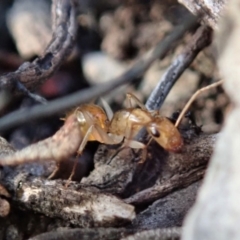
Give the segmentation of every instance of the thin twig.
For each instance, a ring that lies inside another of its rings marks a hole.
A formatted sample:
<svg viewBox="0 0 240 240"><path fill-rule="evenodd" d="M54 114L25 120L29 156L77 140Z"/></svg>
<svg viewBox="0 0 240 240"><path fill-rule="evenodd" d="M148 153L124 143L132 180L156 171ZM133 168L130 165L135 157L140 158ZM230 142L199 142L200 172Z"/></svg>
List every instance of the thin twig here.
<svg viewBox="0 0 240 240"><path fill-rule="evenodd" d="M197 31L194 35L190 40L188 44L181 54L177 56L161 78L158 84L152 92L148 99L146 103L146 107L150 110L155 110L160 108L167 96L173 86L178 79L181 75L193 61L195 59L199 52L203 50L207 46L211 43L212 39L212 32L211 28L202 26Z"/></svg>
<svg viewBox="0 0 240 240"><path fill-rule="evenodd" d="M133 67L120 76L115 79L109 83L98 85L90 88L86 90L79 91L75 93L65 97L49 102L49 104L44 106L35 106L31 108L19 110L7 115L0 120L0 130L6 130L12 127L17 126L31 120L35 120L41 118L64 112L68 109L76 106L83 103L88 102L95 98L106 94L122 84L129 82L139 77L148 69L152 62L159 58L163 58L176 41L182 38L182 37L187 30L195 26L197 22L196 18L191 16L187 18L185 22L181 25L174 28L171 34L170 34L163 40L159 43L141 59L135 63Z"/></svg>
<svg viewBox="0 0 240 240"><path fill-rule="evenodd" d="M219 81L215 83L209 85L200 89L194 93L185 106L178 117L177 122L176 120L175 126L178 127L182 119L186 113L193 102L198 96L199 95L205 91L209 90L218 86L222 84L223 82L223 80L222 80L220 81Z"/></svg>

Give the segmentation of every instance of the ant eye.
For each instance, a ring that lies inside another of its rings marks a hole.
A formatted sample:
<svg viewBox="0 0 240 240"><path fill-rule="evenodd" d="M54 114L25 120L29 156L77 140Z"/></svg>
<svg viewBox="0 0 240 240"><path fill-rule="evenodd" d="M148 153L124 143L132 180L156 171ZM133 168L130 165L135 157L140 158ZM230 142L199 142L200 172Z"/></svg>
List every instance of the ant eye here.
<svg viewBox="0 0 240 240"><path fill-rule="evenodd" d="M153 127L149 130L151 130L151 135L152 133L153 137L158 137L156 138L160 137L160 132L154 127Z"/></svg>

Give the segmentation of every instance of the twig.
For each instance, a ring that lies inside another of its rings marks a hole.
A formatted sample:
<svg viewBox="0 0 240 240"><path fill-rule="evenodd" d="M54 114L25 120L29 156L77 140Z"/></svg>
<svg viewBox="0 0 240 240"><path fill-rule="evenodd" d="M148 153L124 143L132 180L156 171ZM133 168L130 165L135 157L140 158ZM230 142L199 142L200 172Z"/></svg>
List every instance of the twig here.
<svg viewBox="0 0 240 240"><path fill-rule="evenodd" d="M16 86L16 90L20 93L20 91L23 95L27 96L35 101L43 104L47 104L47 100L43 97L37 94L31 93L21 82L17 81L15 81Z"/></svg>
<svg viewBox="0 0 240 240"><path fill-rule="evenodd" d="M222 84L223 82L223 80L219 81L215 83L209 85L198 90L198 91L194 93L185 106L178 117L177 121L176 121L175 125L177 128L179 124L193 102L197 97L199 95L203 92L207 90L209 90L218 86Z"/></svg>
<svg viewBox="0 0 240 240"><path fill-rule="evenodd" d="M211 43L212 39L212 32L211 28L207 27L200 27L191 39L186 47L182 53L176 57L170 66L165 73L161 78L158 84L149 97L146 103L146 107L150 110L155 110L160 108L164 101L166 97L175 83L186 69L192 62L198 54L202 50Z"/></svg>
<svg viewBox="0 0 240 240"><path fill-rule="evenodd" d="M19 84L21 84L22 90L25 86L29 90L34 90L53 74L67 57L69 54L73 46L76 34L76 23L75 8L72 1L66 0L54 0L53 3L54 14L53 22L54 27L52 40L42 56L38 57L32 62L26 62L21 65L15 72L9 73L0 77L0 89L6 89L12 93L16 94L23 91L19 90ZM24 93L28 93L26 89L24 89Z"/></svg>
<svg viewBox="0 0 240 240"><path fill-rule="evenodd" d="M104 94L106 94L110 91L123 84L131 81L142 75L155 60L159 58L163 58L176 41L180 39L186 31L196 25L198 19L191 17L187 18L185 22L182 25L175 27L171 34L159 43L141 59L130 69L122 75L109 83L107 83L95 86L86 90L79 91L69 96L65 97L49 102L49 104L45 106L36 106L28 109L20 110L14 112L4 117L0 121L0 130L6 130L10 128L24 123L31 120L35 120L41 118L53 115L67 110L68 109L89 101Z"/></svg>

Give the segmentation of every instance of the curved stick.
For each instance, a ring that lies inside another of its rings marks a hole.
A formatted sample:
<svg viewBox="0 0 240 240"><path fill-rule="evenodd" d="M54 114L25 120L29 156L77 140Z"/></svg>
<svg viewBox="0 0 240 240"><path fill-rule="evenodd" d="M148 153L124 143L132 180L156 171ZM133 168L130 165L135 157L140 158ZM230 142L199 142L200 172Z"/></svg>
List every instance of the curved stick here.
<svg viewBox="0 0 240 240"><path fill-rule="evenodd" d="M6 89L14 94L21 92L27 93L27 90L23 91L22 89L19 89L19 84L29 90L34 90L52 75L59 67L62 63L68 56L72 49L76 35L76 17L74 3L70 0L53 0L53 7L52 5L53 13L53 36L51 41L45 51L43 55L37 58L32 62L26 62L21 65L16 71L0 76L0 89Z"/></svg>

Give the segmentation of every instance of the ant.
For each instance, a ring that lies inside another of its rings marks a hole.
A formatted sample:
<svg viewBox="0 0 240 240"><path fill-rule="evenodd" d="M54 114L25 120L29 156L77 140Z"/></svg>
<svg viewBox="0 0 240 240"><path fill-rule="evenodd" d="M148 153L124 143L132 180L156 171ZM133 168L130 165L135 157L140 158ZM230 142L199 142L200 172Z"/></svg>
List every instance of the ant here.
<svg viewBox="0 0 240 240"><path fill-rule="evenodd" d="M128 93L127 97L129 108L120 110L113 114L108 106L103 101L103 104L107 110L107 115L101 107L93 104L86 104L82 105L72 112L69 113L70 117L74 113L77 119L83 138L77 152L80 155L84 149L88 141L98 141L98 142L110 145L121 144L124 140L123 146L139 149L146 149L147 145L146 145L133 139L141 129L142 127L146 127L147 131L156 142L166 150L175 152L179 151L183 144L181 136L179 132L172 122L166 118L159 115L157 111L150 112L140 101L137 97L132 94ZM140 108L133 108L132 106L131 99L134 99L137 104ZM69 179L71 179L74 173L76 167L75 163L73 170ZM51 176L55 174L54 171Z"/></svg>
<svg viewBox="0 0 240 240"><path fill-rule="evenodd" d="M209 89L220 85L223 81L218 82L198 90L192 97L186 105L175 124L175 125L168 119L159 115L158 111L150 111L140 102L138 98L131 94L127 94L127 97L129 108L120 110L115 113L110 120L104 110L100 107L94 104L84 104L67 114L64 125L51 137L29 146L9 156L1 157L0 162L1 165L14 165L41 160L43 161L52 159L59 162L66 159L70 156L77 152L80 155L84 149L88 141L98 141L102 143L111 145L123 143L124 146L141 149L146 149L148 145L146 145L133 139L144 126L151 137L149 144L153 139L166 150L176 152L180 150L183 144L182 138L177 128L182 118L195 98L201 93ZM134 99L137 104L140 108L132 108L131 99ZM70 177L71 180L72 173Z"/></svg>

